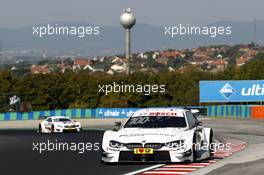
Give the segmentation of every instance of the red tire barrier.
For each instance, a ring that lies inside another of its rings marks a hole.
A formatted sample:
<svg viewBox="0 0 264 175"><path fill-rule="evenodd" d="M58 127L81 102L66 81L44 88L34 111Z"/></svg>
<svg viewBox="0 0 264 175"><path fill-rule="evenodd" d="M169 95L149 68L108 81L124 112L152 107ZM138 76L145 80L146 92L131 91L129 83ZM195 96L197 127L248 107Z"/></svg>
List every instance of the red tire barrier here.
<svg viewBox="0 0 264 175"><path fill-rule="evenodd" d="M251 118L254 119L264 119L264 106L252 106L251 109Z"/></svg>

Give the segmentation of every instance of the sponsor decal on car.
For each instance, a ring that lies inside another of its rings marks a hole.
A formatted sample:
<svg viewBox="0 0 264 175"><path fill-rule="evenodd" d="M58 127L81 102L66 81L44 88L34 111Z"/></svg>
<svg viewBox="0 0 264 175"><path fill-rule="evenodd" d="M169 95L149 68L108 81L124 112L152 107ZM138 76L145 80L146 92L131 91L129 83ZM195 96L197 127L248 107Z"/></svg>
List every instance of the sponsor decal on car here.
<svg viewBox="0 0 264 175"><path fill-rule="evenodd" d="M153 148L134 148L134 154L153 154Z"/></svg>

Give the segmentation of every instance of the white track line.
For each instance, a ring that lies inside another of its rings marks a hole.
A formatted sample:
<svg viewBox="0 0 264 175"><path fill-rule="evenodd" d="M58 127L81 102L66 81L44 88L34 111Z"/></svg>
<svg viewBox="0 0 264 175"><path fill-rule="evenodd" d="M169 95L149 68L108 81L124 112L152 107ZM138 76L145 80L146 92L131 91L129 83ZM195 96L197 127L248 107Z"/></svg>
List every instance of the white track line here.
<svg viewBox="0 0 264 175"><path fill-rule="evenodd" d="M186 174L190 172L176 172L162 171L148 171L143 173L144 174L174 174L178 175L181 174Z"/></svg>
<svg viewBox="0 0 264 175"><path fill-rule="evenodd" d="M158 164L153 166L152 166L138 170L128 173L124 174L125 175L133 175L137 174L150 170L157 168L158 168L165 165L166 164Z"/></svg>
<svg viewBox="0 0 264 175"><path fill-rule="evenodd" d="M167 165L163 167L167 168L201 168L206 166L208 165Z"/></svg>
<svg viewBox="0 0 264 175"><path fill-rule="evenodd" d="M184 171L193 171L198 169L196 168L184 168L178 167L170 168L163 167L159 168L153 170L157 170L161 171L159 170L170 171L175 171L179 170Z"/></svg>

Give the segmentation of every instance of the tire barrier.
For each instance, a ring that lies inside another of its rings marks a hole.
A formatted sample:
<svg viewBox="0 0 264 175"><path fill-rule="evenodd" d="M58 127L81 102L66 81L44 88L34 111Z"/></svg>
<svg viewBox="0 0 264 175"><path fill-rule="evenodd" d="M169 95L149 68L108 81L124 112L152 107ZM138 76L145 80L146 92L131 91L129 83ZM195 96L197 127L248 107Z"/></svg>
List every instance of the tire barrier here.
<svg viewBox="0 0 264 175"><path fill-rule="evenodd" d="M0 113L0 121L25 120L36 120L41 118L45 116L53 116L57 115L58 116L69 116L72 118L91 118L91 109L64 109L60 110L49 110L41 111L23 112L14 112Z"/></svg>
<svg viewBox="0 0 264 175"><path fill-rule="evenodd" d="M264 119L264 106L252 106L251 111L252 115L252 119Z"/></svg>
<svg viewBox="0 0 264 175"><path fill-rule="evenodd" d="M207 109L207 116L210 117L218 117L235 118L250 118L251 116L251 110L252 106L242 105L223 105L219 106L208 106Z"/></svg>
<svg viewBox="0 0 264 175"><path fill-rule="evenodd" d="M26 120L36 120L42 117L47 116L68 116L72 118L86 119L93 118L127 118L131 113L142 108L97 108L93 109L87 108L83 109L77 108L79 109L73 109L51 110L38 111L26 112L12 112L0 113L0 121ZM180 108L195 109L199 109L199 115L210 117L240 118L250 119L248 118L257 119L264 119L264 106L258 106L236 105L221 105L217 106L193 106L185 107L181 106Z"/></svg>

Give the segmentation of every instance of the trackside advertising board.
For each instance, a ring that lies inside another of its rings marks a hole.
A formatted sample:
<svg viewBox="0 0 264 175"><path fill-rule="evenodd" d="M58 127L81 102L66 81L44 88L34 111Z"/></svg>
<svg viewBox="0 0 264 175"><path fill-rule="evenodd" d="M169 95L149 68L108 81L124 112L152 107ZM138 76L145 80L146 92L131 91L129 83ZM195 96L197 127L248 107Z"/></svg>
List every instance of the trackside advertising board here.
<svg viewBox="0 0 264 175"><path fill-rule="evenodd" d="M264 101L264 80L238 80L236 81L200 81L200 102L240 102L259 101Z"/></svg>
<svg viewBox="0 0 264 175"><path fill-rule="evenodd" d="M97 108L96 111L96 117L99 118L127 118L134 112L140 109L141 108Z"/></svg>

